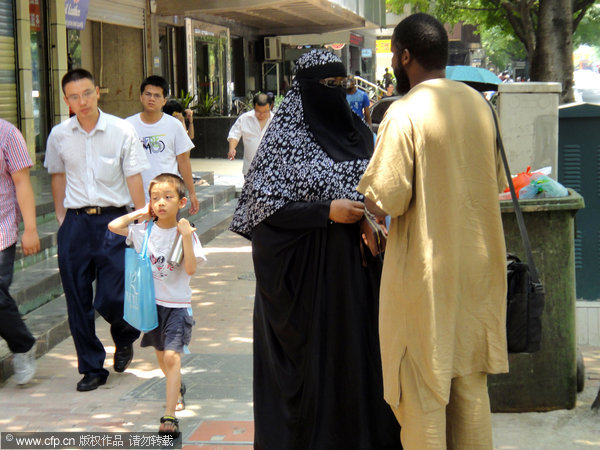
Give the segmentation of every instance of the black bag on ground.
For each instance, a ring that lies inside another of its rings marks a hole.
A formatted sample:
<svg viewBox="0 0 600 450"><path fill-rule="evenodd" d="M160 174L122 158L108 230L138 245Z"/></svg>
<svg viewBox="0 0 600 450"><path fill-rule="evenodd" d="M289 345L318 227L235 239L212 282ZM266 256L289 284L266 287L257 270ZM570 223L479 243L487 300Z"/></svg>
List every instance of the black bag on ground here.
<svg viewBox="0 0 600 450"><path fill-rule="evenodd" d="M533 281L529 271L529 266L514 255L507 254L507 307L506 324L508 349L509 353L533 353L540 349L542 330L541 318L545 301L545 292L541 283Z"/></svg>

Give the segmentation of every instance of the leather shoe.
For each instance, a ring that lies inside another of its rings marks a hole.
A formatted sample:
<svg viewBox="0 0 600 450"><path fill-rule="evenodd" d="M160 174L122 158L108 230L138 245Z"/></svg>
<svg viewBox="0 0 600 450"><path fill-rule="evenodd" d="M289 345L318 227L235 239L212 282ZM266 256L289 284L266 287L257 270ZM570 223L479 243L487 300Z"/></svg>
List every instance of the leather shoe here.
<svg viewBox="0 0 600 450"><path fill-rule="evenodd" d="M133 357L133 345L127 346L117 346L115 351L113 367L116 372L124 372L127 368L131 362Z"/></svg>
<svg viewBox="0 0 600 450"><path fill-rule="evenodd" d="M105 384L107 379L107 375L89 374L85 374L83 378L77 383L77 391L89 391L97 389L100 386Z"/></svg>

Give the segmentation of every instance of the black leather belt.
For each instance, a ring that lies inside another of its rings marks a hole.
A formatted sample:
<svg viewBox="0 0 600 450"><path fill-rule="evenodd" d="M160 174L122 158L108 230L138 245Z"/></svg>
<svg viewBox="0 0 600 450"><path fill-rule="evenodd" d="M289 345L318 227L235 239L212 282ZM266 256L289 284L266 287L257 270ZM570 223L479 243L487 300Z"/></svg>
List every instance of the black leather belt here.
<svg viewBox="0 0 600 450"><path fill-rule="evenodd" d="M99 215L111 213L117 213L117 212L125 214L127 210L126 206L117 207L113 206L107 206L103 207L99 206L90 206L76 209L69 209L79 215L80 214L95 215Z"/></svg>

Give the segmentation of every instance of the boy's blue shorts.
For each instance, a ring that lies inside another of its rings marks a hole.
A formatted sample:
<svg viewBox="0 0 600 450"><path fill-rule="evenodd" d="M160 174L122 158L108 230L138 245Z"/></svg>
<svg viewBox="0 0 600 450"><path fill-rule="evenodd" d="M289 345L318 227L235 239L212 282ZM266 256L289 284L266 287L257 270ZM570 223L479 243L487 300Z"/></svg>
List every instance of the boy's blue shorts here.
<svg viewBox="0 0 600 450"><path fill-rule="evenodd" d="M158 319L159 324L157 328L144 334L141 343L141 347L146 347L150 346L155 347L158 351L171 350L184 354L184 348L190 343L192 330L195 323L187 308L169 308L157 305Z"/></svg>

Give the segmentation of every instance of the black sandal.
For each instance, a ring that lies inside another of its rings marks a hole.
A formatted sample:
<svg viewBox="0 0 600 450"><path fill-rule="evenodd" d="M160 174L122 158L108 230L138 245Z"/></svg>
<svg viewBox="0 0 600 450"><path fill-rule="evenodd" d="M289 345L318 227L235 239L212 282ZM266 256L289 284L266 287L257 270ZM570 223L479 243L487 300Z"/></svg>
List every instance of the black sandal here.
<svg viewBox="0 0 600 450"><path fill-rule="evenodd" d="M158 433L160 435L166 435L171 436L175 438L179 436L179 423L178 419L173 416L165 416L161 417L160 421L160 425ZM167 424L167 426L174 428L170 431L164 430L163 424Z"/></svg>
<svg viewBox="0 0 600 450"><path fill-rule="evenodd" d="M181 381L179 396L176 406L175 411L180 411L184 410L186 406L184 397L186 392L186 388L185 384Z"/></svg>

